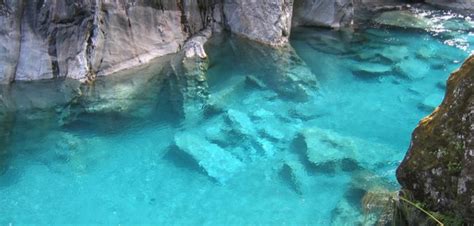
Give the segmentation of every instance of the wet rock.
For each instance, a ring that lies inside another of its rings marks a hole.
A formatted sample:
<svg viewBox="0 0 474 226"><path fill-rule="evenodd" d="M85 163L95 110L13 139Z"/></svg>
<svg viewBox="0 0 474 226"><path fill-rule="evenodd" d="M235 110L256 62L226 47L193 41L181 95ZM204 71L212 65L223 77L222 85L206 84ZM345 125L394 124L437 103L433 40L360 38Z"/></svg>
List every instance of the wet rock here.
<svg viewBox="0 0 474 226"><path fill-rule="evenodd" d="M422 202L430 211L437 211L459 217L464 220L466 224L474 223L474 199L474 180L472 176L474 172L474 84L474 57L470 56L457 72L452 73L448 81L446 95L440 106L432 113L421 121L413 133L411 144L406 156L397 170L397 177L403 189L409 190L417 201Z"/></svg>
<svg viewBox="0 0 474 226"><path fill-rule="evenodd" d="M360 166L364 166L366 169L375 171L388 166L387 163L393 162L397 162L397 156L393 155L388 158L386 156L382 158L378 153L382 152L387 153L397 153L385 145L373 142L369 142L355 137L348 136L344 136L333 131L314 127L315 128L306 128L302 129L294 141L297 144L299 153L313 166L330 166L335 169L339 169L346 171L360 170Z"/></svg>
<svg viewBox="0 0 474 226"><path fill-rule="evenodd" d="M174 56L170 63L170 69L168 72L168 83L175 110L185 118L190 118L201 117L202 109L207 105L209 96L207 79L208 59L204 49L204 45L212 35L212 31L211 28L206 28L191 38L184 44L183 49Z"/></svg>
<svg viewBox="0 0 474 226"><path fill-rule="evenodd" d="M232 47L236 54L240 56L239 60L244 65L246 65L245 70L268 88L284 98L299 101L306 101L312 95L318 91L319 85L315 75L311 71L290 45L284 45L279 47L275 47L264 45L244 39L234 38L230 42Z"/></svg>
<svg viewBox="0 0 474 226"><path fill-rule="evenodd" d="M406 10L402 10L404 11L392 11L384 12L375 18L374 21L377 23L384 25L399 27L404 28L413 28L424 29L430 26L430 22L423 17L419 15L415 14L410 11Z"/></svg>
<svg viewBox="0 0 474 226"><path fill-rule="evenodd" d="M388 74L393 70L390 66L381 64L371 63L357 63L359 64L354 64L353 73L355 75L362 78L372 78Z"/></svg>
<svg viewBox="0 0 474 226"><path fill-rule="evenodd" d="M430 73L431 69L429 64L425 62L413 59L409 59L407 60L403 60L399 62L394 66L394 70L398 73L403 77L414 80L415 79L420 79L425 77Z"/></svg>
<svg viewBox="0 0 474 226"><path fill-rule="evenodd" d="M436 55L436 50L433 49L427 46L423 46L417 50L416 55L419 58L424 60L428 60L435 57Z"/></svg>
<svg viewBox="0 0 474 226"><path fill-rule="evenodd" d="M353 158L355 148L352 140L331 132L315 128L310 128L302 131L300 135L302 136L305 142L306 146L306 155L309 161L314 164L319 165L329 162L339 162L347 158Z"/></svg>
<svg viewBox="0 0 474 226"><path fill-rule="evenodd" d="M304 193L305 180L307 176L303 165L300 163L296 161L288 160L283 164L279 172L280 177L298 194L301 195Z"/></svg>
<svg viewBox="0 0 474 226"><path fill-rule="evenodd" d="M410 53L409 52L408 48L404 46L388 46L383 49L380 54L382 57L394 63L404 60L408 58Z"/></svg>
<svg viewBox="0 0 474 226"><path fill-rule="evenodd" d="M79 108L88 113L116 113L140 116L151 114L158 98L160 92L164 85L163 76L159 75L164 74L165 66L170 62L170 55L153 60L151 65L144 67L139 67L115 73L114 75L105 77L99 77L93 84L85 84L81 86L81 95L77 102Z"/></svg>
<svg viewBox="0 0 474 226"><path fill-rule="evenodd" d="M234 157L234 156L217 145L188 132L182 132L175 135L175 143L179 150L192 157L192 158L202 169L206 171L209 176L221 183L225 183L229 179L236 173L242 169L244 165L241 161Z"/></svg>
<svg viewBox="0 0 474 226"><path fill-rule="evenodd" d="M254 125L250 118L244 113L233 109L229 109L226 115L226 119L228 123L232 129L240 134L248 136L254 136L256 135L256 131L254 127Z"/></svg>

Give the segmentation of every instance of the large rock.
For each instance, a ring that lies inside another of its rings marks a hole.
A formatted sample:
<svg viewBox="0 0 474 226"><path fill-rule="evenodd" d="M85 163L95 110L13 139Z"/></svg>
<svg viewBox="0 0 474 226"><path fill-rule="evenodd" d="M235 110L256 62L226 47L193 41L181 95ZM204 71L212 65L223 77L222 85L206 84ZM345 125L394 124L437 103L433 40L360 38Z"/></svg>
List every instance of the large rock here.
<svg viewBox="0 0 474 226"><path fill-rule="evenodd" d="M316 77L305 63L297 54L293 48L289 44L277 47L265 45L261 45L260 43L238 38L233 38L230 42L235 53L239 56L238 62L246 67L241 69L251 75L254 83L262 88L271 89L284 98L291 99L297 101L306 101L309 97L317 92L319 88L319 84Z"/></svg>
<svg viewBox="0 0 474 226"><path fill-rule="evenodd" d="M412 141L407 155L397 170L397 177L403 189L411 191L417 200L424 203L430 210L443 212L463 218L468 223L474 223L474 56L471 56L460 69L451 75L448 82L446 95L441 105L432 113L421 121L412 136Z"/></svg>
<svg viewBox="0 0 474 226"><path fill-rule="evenodd" d="M188 132L183 132L175 134L175 143L179 150L190 156L198 165L204 169L209 176L221 183L225 183L229 179L236 173L241 170L244 164L230 153L218 146L200 137Z"/></svg>
<svg viewBox="0 0 474 226"><path fill-rule="evenodd" d="M155 57L177 52L187 38L208 26L222 22L222 16L221 7L214 7L220 1L192 1L188 0L156 1L141 0L137 1L118 1L106 0L94 1L90 0L71 3L65 0L53 1L32 0L34 1L0 1L0 50L0 72L0 82L8 83L14 80L33 80L66 77L82 80L93 80L98 75L108 75L118 71L146 63Z"/></svg>
<svg viewBox="0 0 474 226"><path fill-rule="evenodd" d="M270 0L266 1L250 0L224 0L224 12L228 28L234 33L241 35L250 39L272 45L283 45L287 43L290 34L293 5L292 0Z"/></svg>

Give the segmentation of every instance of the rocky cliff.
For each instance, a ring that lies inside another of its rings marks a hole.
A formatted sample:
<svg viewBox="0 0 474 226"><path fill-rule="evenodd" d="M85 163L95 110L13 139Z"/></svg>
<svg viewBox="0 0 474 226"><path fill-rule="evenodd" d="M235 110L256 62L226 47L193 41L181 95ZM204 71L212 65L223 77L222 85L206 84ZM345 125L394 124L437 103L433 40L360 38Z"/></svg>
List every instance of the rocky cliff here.
<svg viewBox="0 0 474 226"><path fill-rule="evenodd" d="M414 131L409 151L397 171L397 177L403 188L413 193L415 199L421 201L431 210L451 214L460 217L469 223L474 223L474 56L471 56L462 66L459 70L453 73L448 80L446 95L441 105L431 114L422 120Z"/></svg>
<svg viewBox="0 0 474 226"><path fill-rule="evenodd" d="M218 31L223 26L232 32L249 39L276 46L284 46L288 41L292 26L308 25L315 26L340 27L350 25L353 21L368 15L375 9L404 2L400 0L300 0L271 0L267 1L243 0L89 0L82 1L62 0L55 1L33 0L0 0L0 83L7 84L16 80L35 80L67 77L84 81L93 80L97 76L109 74L145 63L156 57L177 52L191 36L208 27ZM446 0L428 0L427 2L446 7L473 8L472 2L464 0L457 0L453 3Z"/></svg>
<svg viewBox="0 0 474 226"><path fill-rule="evenodd" d="M82 80L92 79L97 75L107 75L117 71L145 63L153 58L178 51L186 39L209 25L221 23L221 8L213 1L188 1L184 0L162 1L132 0L125 1L103 0L71 1L67 0L53 1L44 1L40 0L24 1L9 0L0 2L0 50L0 82L6 83L16 80L31 80L67 77Z"/></svg>

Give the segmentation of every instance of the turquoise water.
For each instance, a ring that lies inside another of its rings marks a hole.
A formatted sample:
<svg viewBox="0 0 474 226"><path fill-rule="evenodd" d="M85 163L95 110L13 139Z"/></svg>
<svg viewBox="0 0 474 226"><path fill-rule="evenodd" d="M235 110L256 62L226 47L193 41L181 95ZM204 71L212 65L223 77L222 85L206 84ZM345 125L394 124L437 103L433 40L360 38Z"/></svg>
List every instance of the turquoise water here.
<svg viewBox="0 0 474 226"><path fill-rule="evenodd" d="M447 77L469 55L472 36L462 33L466 40L463 46L449 45L447 38L428 32L402 29L372 28L356 31L338 31L310 28L293 30L291 44L299 59L288 58L291 65L296 64L300 79L314 81L303 99L291 88L283 87L289 82L280 77L278 67L288 59L264 59L271 56L286 56L229 35L216 36L206 47L209 57L209 101L219 109L200 117L179 118L171 108L162 63L166 57L136 71L134 75L101 79L94 88L83 93L91 99L70 105L62 92L78 85L70 81L46 82L16 84L8 91L18 106L17 116L4 120L0 165L0 224L90 224L221 225L354 225L360 222L370 223L361 213L360 200L367 190L381 188L396 190L395 170L406 152L412 131L420 119L430 113L442 100Z"/></svg>

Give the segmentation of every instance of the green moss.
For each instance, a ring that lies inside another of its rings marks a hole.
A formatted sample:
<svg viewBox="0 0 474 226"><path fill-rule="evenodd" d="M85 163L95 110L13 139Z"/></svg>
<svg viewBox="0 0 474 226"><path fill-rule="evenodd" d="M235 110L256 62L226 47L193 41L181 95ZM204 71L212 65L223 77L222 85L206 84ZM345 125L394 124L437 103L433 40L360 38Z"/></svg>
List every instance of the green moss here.
<svg viewBox="0 0 474 226"><path fill-rule="evenodd" d="M448 172L451 174L456 174L456 175L460 173L462 169L462 164L461 166L460 162L454 161L450 161L448 164Z"/></svg>

